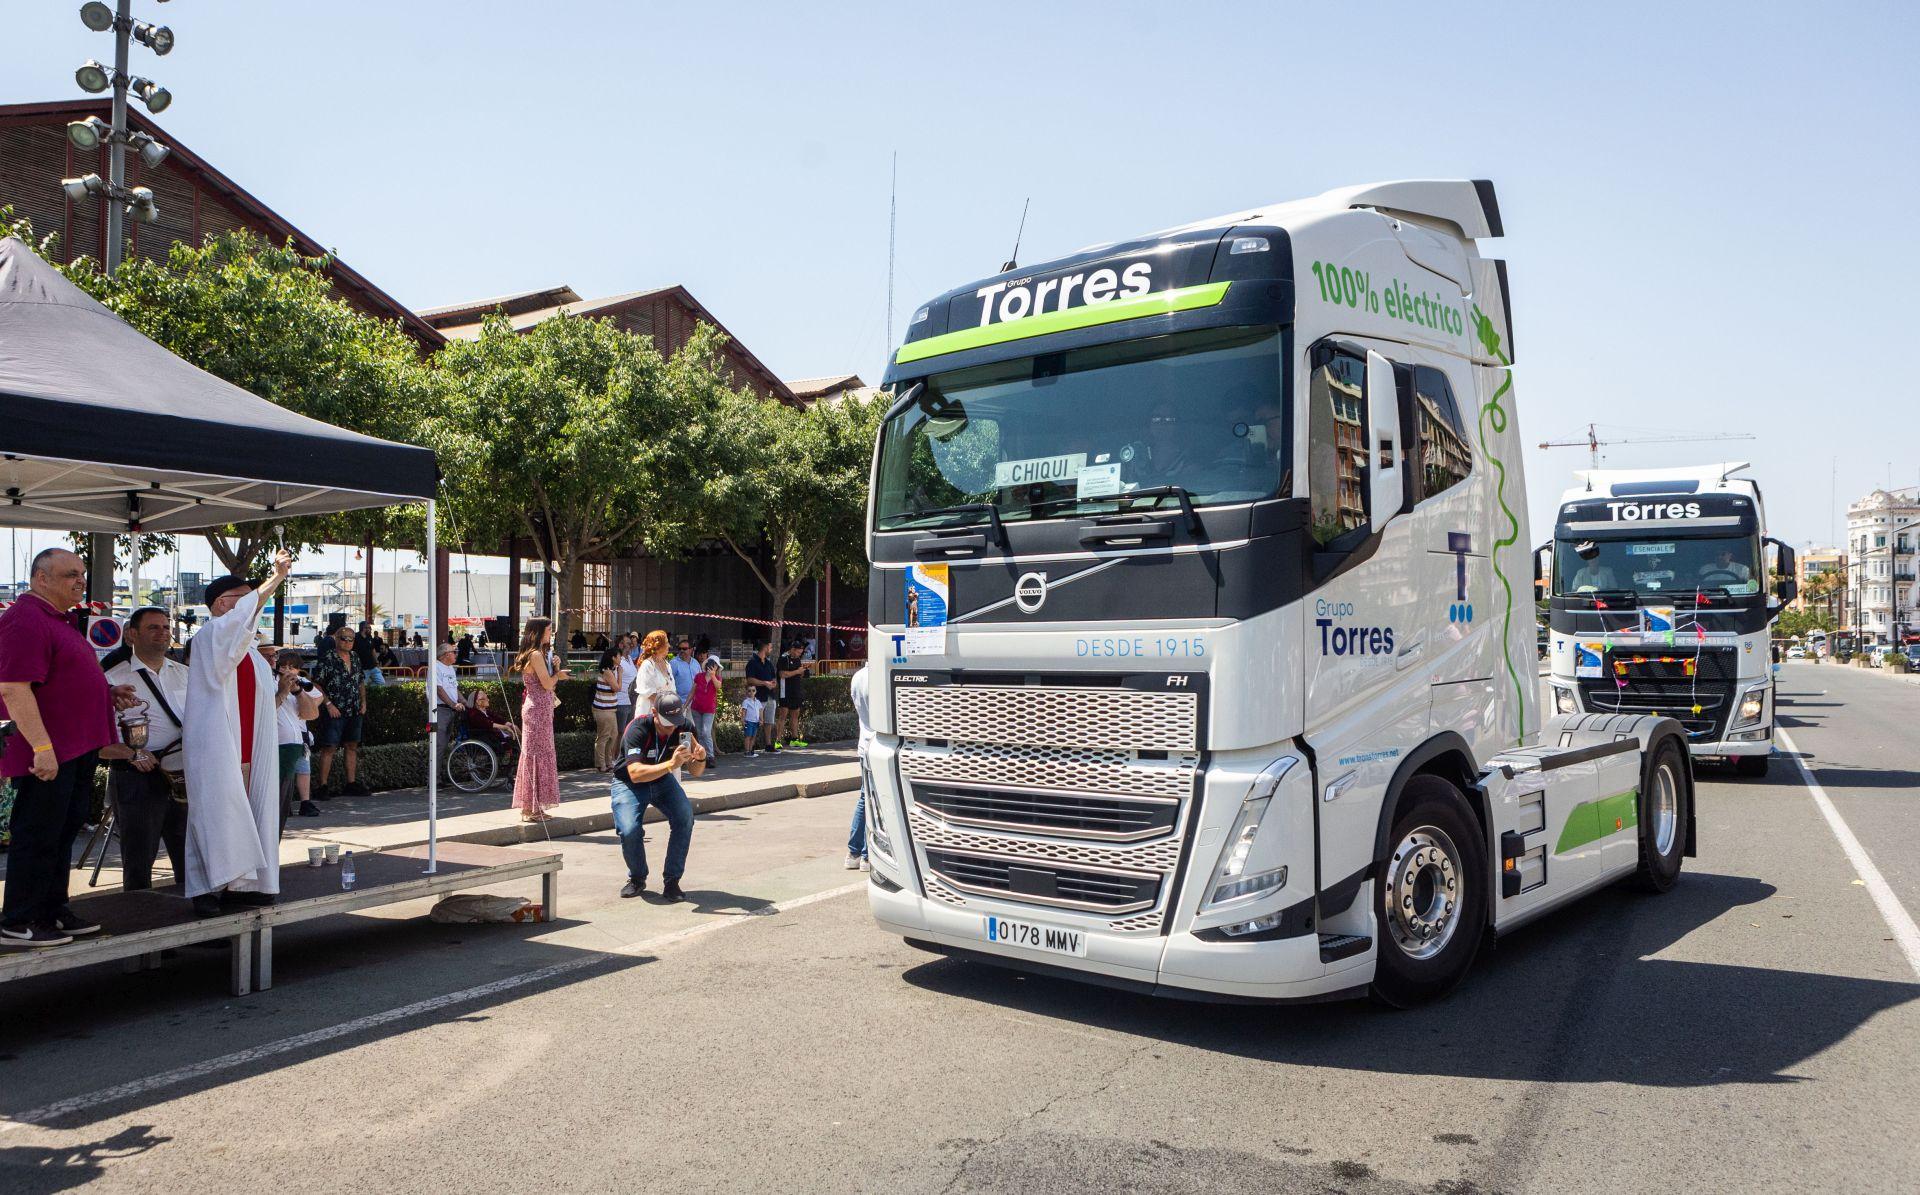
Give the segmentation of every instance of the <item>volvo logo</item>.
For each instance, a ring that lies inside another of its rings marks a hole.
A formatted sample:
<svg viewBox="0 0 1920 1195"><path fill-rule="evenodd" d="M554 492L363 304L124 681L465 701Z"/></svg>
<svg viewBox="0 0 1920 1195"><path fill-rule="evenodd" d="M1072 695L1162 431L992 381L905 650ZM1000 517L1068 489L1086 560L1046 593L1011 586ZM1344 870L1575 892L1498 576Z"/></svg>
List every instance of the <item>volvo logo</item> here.
<svg viewBox="0 0 1920 1195"><path fill-rule="evenodd" d="M1025 613L1035 613L1044 605L1048 590L1048 578L1044 572L1029 572L1019 576L1014 589L1014 600L1019 609Z"/></svg>

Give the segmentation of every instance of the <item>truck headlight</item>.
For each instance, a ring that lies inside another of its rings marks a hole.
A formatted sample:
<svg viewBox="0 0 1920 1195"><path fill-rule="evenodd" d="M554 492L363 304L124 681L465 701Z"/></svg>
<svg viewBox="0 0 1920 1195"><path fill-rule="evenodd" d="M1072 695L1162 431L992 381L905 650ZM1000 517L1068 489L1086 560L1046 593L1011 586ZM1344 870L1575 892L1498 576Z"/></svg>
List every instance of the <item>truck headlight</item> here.
<svg viewBox="0 0 1920 1195"><path fill-rule="evenodd" d="M1765 707L1766 686L1762 686L1750 690L1743 696L1737 711L1736 724L1743 724L1759 720Z"/></svg>
<svg viewBox="0 0 1920 1195"><path fill-rule="evenodd" d="M876 789L872 782L871 774L863 756L860 762L861 779L870 847L890 860L895 857Z"/></svg>
<svg viewBox="0 0 1920 1195"><path fill-rule="evenodd" d="M1202 912L1229 903L1253 899L1283 887L1287 877L1287 867L1262 867L1264 861L1255 854L1261 828L1281 781L1297 760L1289 757L1274 762L1257 778L1246 797L1224 845L1209 885L1209 894L1202 906ZM1270 846L1266 854L1270 857L1274 852Z"/></svg>
<svg viewBox="0 0 1920 1195"><path fill-rule="evenodd" d="M1574 694L1571 689L1555 685L1553 689L1556 715L1570 715L1578 712Z"/></svg>

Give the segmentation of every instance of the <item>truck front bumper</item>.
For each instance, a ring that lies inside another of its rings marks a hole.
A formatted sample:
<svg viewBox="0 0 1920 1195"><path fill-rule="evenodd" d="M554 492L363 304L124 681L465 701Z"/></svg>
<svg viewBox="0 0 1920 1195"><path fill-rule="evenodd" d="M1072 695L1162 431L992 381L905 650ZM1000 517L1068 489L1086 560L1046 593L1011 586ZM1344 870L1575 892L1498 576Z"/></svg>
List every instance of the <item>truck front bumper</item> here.
<svg viewBox="0 0 1920 1195"><path fill-rule="evenodd" d="M1284 939L1238 943L1204 941L1189 933L1118 934L1087 930L1087 955L1079 957L1034 952L986 940L983 912L957 908L901 890L891 891L870 883L869 906L880 927L928 950L1016 969L1056 974L1089 982L1185 999L1242 1002L1308 1002L1359 995L1371 981L1374 967L1371 951L1327 965L1321 962L1318 935L1311 933ZM1023 906L1008 906L1003 912L1009 917L1045 922L1045 914Z"/></svg>

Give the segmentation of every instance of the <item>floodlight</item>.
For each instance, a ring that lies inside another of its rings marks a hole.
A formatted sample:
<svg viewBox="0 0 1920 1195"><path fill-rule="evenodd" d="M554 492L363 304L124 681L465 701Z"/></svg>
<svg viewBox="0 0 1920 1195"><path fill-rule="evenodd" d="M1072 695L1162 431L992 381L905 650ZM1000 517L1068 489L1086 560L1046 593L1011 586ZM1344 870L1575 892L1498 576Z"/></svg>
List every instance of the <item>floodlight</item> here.
<svg viewBox="0 0 1920 1195"><path fill-rule="evenodd" d="M115 22L115 13L109 5L98 0L90 0L79 9L80 18L89 30L103 32L111 30Z"/></svg>
<svg viewBox="0 0 1920 1195"><path fill-rule="evenodd" d="M90 93L98 93L106 90L111 85L111 77L108 69L97 61L90 59L76 71L75 79L81 88Z"/></svg>
<svg viewBox="0 0 1920 1195"><path fill-rule="evenodd" d="M152 80L135 77L130 85L131 89L153 114L157 114L165 110L171 103L171 95L169 91Z"/></svg>
<svg viewBox="0 0 1920 1195"><path fill-rule="evenodd" d="M128 212L135 220L146 223L155 223L159 216L154 194L149 187L134 187L129 193Z"/></svg>
<svg viewBox="0 0 1920 1195"><path fill-rule="evenodd" d="M137 151L144 166L150 170L158 168L170 153L170 147L160 143L148 134L137 132L128 135L127 143Z"/></svg>
<svg viewBox="0 0 1920 1195"><path fill-rule="evenodd" d="M68 123L67 136L74 147L83 150L93 150L110 140L112 131L110 125L97 116L91 116L83 120Z"/></svg>
<svg viewBox="0 0 1920 1195"><path fill-rule="evenodd" d="M73 202L83 202L106 187L105 181L96 173L90 173L80 177L61 179L61 185L68 199Z"/></svg>
<svg viewBox="0 0 1920 1195"><path fill-rule="evenodd" d="M135 25L133 32L134 37L148 47L158 56L166 56L174 46L174 35L169 27L140 22Z"/></svg>

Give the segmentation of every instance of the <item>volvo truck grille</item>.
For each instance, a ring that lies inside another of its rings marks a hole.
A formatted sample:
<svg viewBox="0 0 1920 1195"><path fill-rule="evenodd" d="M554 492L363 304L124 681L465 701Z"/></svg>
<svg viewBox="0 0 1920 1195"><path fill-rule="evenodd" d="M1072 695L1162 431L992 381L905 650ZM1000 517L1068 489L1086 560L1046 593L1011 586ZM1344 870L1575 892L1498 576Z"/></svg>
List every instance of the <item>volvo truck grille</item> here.
<svg viewBox="0 0 1920 1195"><path fill-rule="evenodd" d="M1203 676L1176 680L1180 689L1128 688L1117 681L1076 685L959 682L897 685L893 693L899 772L906 798L909 836L923 857L927 896L951 905L1023 903L1101 919L1113 933L1156 933L1162 928L1199 789Z"/></svg>
<svg viewBox="0 0 1920 1195"><path fill-rule="evenodd" d="M1121 840L1146 838L1172 831L1181 803L1173 798L1139 799L1052 791L980 788L945 785L915 785L916 803L950 823Z"/></svg>
<svg viewBox="0 0 1920 1195"><path fill-rule="evenodd" d="M1717 741L1724 731L1731 708L1734 686L1726 682L1702 682L1671 680L1634 680L1621 687L1611 678L1584 678L1579 681L1583 706L1588 711L1607 713L1650 714L1673 718L1681 723L1691 739L1698 741Z"/></svg>
<svg viewBox="0 0 1920 1195"><path fill-rule="evenodd" d="M1087 870L1061 866L1048 861L930 849L926 851L929 869L951 886L965 892L1007 896L1024 902L1113 914L1125 914L1151 908L1157 900L1161 880L1159 875Z"/></svg>

